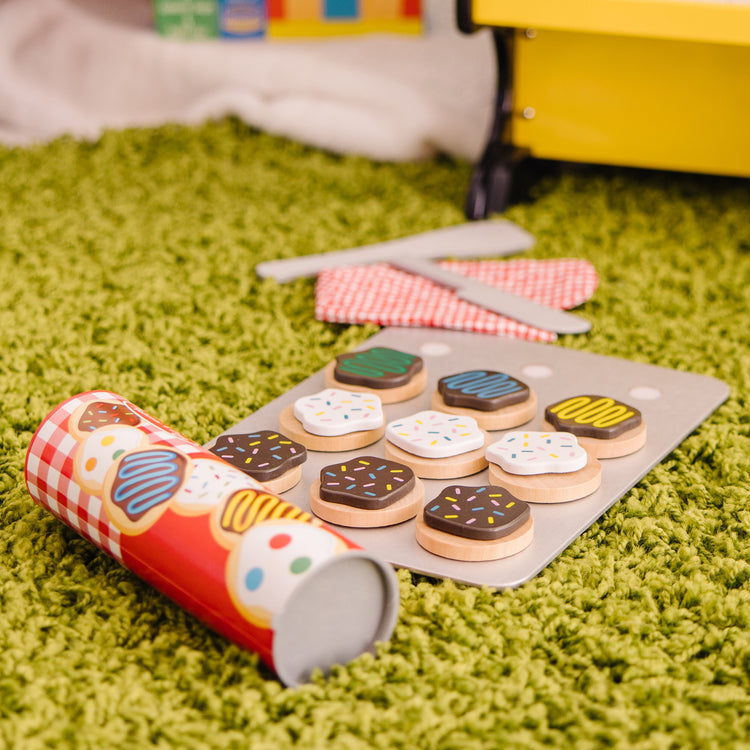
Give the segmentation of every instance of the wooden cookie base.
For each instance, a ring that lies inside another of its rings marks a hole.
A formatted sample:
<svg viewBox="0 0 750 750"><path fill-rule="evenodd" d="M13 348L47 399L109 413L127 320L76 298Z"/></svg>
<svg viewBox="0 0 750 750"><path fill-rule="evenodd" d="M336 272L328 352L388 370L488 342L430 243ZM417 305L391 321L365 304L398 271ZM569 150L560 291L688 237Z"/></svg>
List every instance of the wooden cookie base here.
<svg viewBox="0 0 750 750"><path fill-rule="evenodd" d="M391 388L377 389L341 382L336 379L334 374L336 362L332 361L326 367L324 371L325 385L330 388L338 388L360 393L372 393L378 396L383 404L389 404L404 401L419 395L425 389L427 382L427 371L424 366L407 384Z"/></svg>
<svg viewBox="0 0 750 750"><path fill-rule="evenodd" d="M418 513L416 520L416 539L420 546L433 554L454 560L474 562L496 560L516 554L530 545L533 539L534 528L533 517L529 518L522 526L505 536L495 540L476 540L463 538L432 528L425 523L423 510Z"/></svg>
<svg viewBox="0 0 750 750"><path fill-rule="evenodd" d="M278 477L267 481L263 481L262 484L273 493L280 494L296 486L301 479L302 475L302 464Z"/></svg>
<svg viewBox="0 0 750 750"><path fill-rule="evenodd" d="M640 425L614 438L608 439L601 439L586 437L577 437L578 443L587 450L589 454L599 459L618 458L636 452L645 445L647 438L647 428L644 420ZM556 429L544 419L542 429L553 431Z"/></svg>
<svg viewBox="0 0 750 750"><path fill-rule="evenodd" d="M550 473L535 475L517 475L506 472L495 463L489 463L489 475L491 483L505 488L518 498L531 503L562 503L582 498L596 491L602 483L602 464L594 457L590 455L585 467L575 472L559 473Z"/></svg>
<svg viewBox="0 0 750 750"><path fill-rule="evenodd" d="M407 465L419 477L427 479L453 479L471 475L483 470L488 464L485 454L486 448L493 440L487 433L483 433L485 440L483 447L456 456L445 458L426 458L407 452L387 440L385 442L385 458Z"/></svg>
<svg viewBox="0 0 750 750"><path fill-rule="evenodd" d="M309 450L324 452L339 452L360 449L378 441L385 433L385 425L372 430L354 432L338 436L320 436L306 431L301 423L294 415L294 405L290 404L279 414L279 422L281 431L290 438L302 444Z"/></svg>
<svg viewBox="0 0 750 750"><path fill-rule="evenodd" d="M391 505L377 510L360 509L343 504L322 500L319 493L321 483L319 479L310 487L310 503L312 512L323 520L337 525L354 528L374 528L392 526L414 518L423 506L424 502L424 485L415 477L415 485L411 491Z"/></svg>
<svg viewBox="0 0 750 750"><path fill-rule="evenodd" d="M492 431L509 429L522 425L536 417L537 405L537 396L530 388L530 395L527 400L498 410L485 412L480 410L446 405L439 391L433 391L431 402L431 409L460 416L469 416L475 419L479 427L485 430Z"/></svg>

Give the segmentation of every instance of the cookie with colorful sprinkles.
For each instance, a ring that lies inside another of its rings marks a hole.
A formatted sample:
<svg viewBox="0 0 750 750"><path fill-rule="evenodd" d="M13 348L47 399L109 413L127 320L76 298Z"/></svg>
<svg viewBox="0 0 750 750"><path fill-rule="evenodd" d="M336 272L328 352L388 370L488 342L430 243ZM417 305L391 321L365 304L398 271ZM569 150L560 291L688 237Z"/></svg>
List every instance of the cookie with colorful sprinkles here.
<svg viewBox="0 0 750 750"><path fill-rule="evenodd" d="M228 559L226 571L227 588L235 606L251 623L262 628L279 629L275 618L283 616L291 591L304 583L309 574L336 555L346 551L346 545L332 533L307 523L282 520L265 521L247 530L233 548Z"/></svg>
<svg viewBox="0 0 750 750"><path fill-rule="evenodd" d="M602 472L601 463L581 446L575 436L568 432L524 431L510 431L487 448L486 455L489 462L489 476L491 481L508 489L523 501L535 503L558 503L576 500L591 494L601 486Z"/></svg>
<svg viewBox="0 0 750 750"><path fill-rule="evenodd" d="M74 458L73 465L74 477L85 491L92 494L99 494L102 489L108 470L126 453L149 445L148 436L139 429L125 424L109 423L84 434L80 440Z"/></svg>
<svg viewBox="0 0 750 750"><path fill-rule="evenodd" d="M408 465L418 477L434 479L451 479L476 473L486 468L485 447L491 440L472 417L454 415L432 410L425 410L404 418L392 421L386 426L385 458Z"/></svg>
<svg viewBox="0 0 750 750"><path fill-rule="evenodd" d="M646 424L639 410L613 398L594 395L577 395L549 405L545 410L543 428L548 429L566 431L575 435L588 452L600 459L621 457L635 452L645 445L647 438Z"/></svg>
<svg viewBox="0 0 750 750"><path fill-rule="evenodd" d="M274 492L283 492L293 487L300 481L302 474L302 466L307 458L307 451L304 445L289 438L277 431L261 430L248 434L221 435L209 450L222 459L263 484Z"/></svg>
<svg viewBox="0 0 750 750"><path fill-rule="evenodd" d="M310 488L311 510L322 520L342 526L360 528L374 528L394 525L415 517L424 502L424 486L408 466L382 458L371 456L362 456L323 467L320 472L320 477Z"/></svg>
<svg viewBox="0 0 750 750"><path fill-rule="evenodd" d="M122 403L103 400L86 402L77 408L69 417L69 430L77 440L81 440L98 429L117 426L137 427L142 421L141 417Z"/></svg>
<svg viewBox="0 0 750 750"><path fill-rule="evenodd" d="M386 347L375 347L370 349L340 355L325 368L325 382L328 387L340 387L356 392L375 391L385 404L407 400L419 394L426 388L427 374L422 357Z"/></svg>
<svg viewBox="0 0 750 750"><path fill-rule="evenodd" d="M488 370L471 370L453 374L440 379L432 396L432 408L447 413L470 416L474 418L482 429L490 431L508 429L524 424L534 418L537 408L536 394L528 385L506 373Z"/></svg>
<svg viewBox="0 0 750 750"><path fill-rule="evenodd" d="M280 412L279 422L281 430L310 450L328 452L355 450L368 446L381 438L384 432L384 415L380 398L373 393L345 391L340 389L329 388L317 393L299 398Z"/></svg>
<svg viewBox="0 0 750 750"><path fill-rule="evenodd" d="M534 522L528 504L516 497L504 487L488 485L474 487L456 485L447 487L432 500L427 503L416 519L416 540L423 548L439 556L462 561L485 561L503 558L517 553L529 546L533 539Z"/></svg>

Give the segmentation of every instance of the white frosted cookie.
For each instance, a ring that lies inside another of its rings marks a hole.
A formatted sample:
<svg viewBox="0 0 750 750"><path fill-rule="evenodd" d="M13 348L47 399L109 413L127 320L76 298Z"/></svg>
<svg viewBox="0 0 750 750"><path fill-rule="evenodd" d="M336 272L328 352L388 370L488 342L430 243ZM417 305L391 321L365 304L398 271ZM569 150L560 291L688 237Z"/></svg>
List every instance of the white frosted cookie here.
<svg viewBox="0 0 750 750"><path fill-rule="evenodd" d="M431 410L425 410L406 418L393 421L386 426L386 439L401 449L418 456L426 458L447 458L483 447L485 436L473 418L453 415Z"/></svg>
<svg viewBox="0 0 750 750"><path fill-rule="evenodd" d="M302 423L305 430L313 434L328 437L333 437L348 434L355 431L375 429L383 425L384 419L381 401L378 396L370 393L360 393L331 388L312 395L297 399L294 404L294 417Z"/></svg>
<svg viewBox="0 0 750 750"><path fill-rule="evenodd" d="M532 475L550 473L564 473L577 471L585 466L588 460L587 452L579 445L575 436L566 432L514 431L504 434L498 441L488 446L486 454L488 460L496 464L509 473L519 475Z"/></svg>
<svg viewBox="0 0 750 750"><path fill-rule="evenodd" d="M601 463L580 445L576 437L570 433L549 431L514 431L507 434L487 447L486 456L489 462L489 475L492 482L506 488L521 500L534 503L557 503L579 499L593 493L601 484Z"/></svg>
<svg viewBox="0 0 750 750"><path fill-rule="evenodd" d="M74 475L77 482L89 493L96 494L101 492L107 472L124 453L135 450L148 444L148 436L136 427L112 425L98 428L83 437L74 457Z"/></svg>
<svg viewBox="0 0 750 750"><path fill-rule="evenodd" d="M364 392L360 393L331 388L318 393L302 397L284 409L280 416L280 425L283 432L310 450L323 451L341 451L357 449L374 443L382 436L384 429L384 415L381 400L375 394Z"/></svg>
<svg viewBox="0 0 750 750"><path fill-rule="evenodd" d="M386 427L385 457L408 465L421 478L453 478L476 473L486 467L485 448L489 438L472 417L453 415L431 410L425 410L405 418L392 421Z"/></svg>
<svg viewBox="0 0 750 750"><path fill-rule="evenodd" d="M248 487L261 488L260 484L240 470L227 465L222 461L205 458L199 458L192 461L192 470L184 484L174 498L174 510L187 515L200 514L217 507L226 499L235 492Z"/></svg>

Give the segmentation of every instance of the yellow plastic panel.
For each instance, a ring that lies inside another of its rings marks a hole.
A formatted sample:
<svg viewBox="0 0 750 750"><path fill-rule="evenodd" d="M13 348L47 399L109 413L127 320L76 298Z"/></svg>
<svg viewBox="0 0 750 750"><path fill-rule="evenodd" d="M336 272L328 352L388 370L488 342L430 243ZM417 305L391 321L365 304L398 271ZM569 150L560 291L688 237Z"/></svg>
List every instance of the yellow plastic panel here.
<svg viewBox="0 0 750 750"><path fill-rule="evenodd" d="M534 157L746 176L750 176L750 47L652 40L643 38L547 31L540 31L531 40L518 31L515 40L514 114L511 127L513 144L529 148Z"/></svg>
<svg viewBox="0 0 750 750"><path fill-rule="evenodd" d="M701 2L673 0L472 0L472 20L479 25L576 31L731 44L750 45L750 6L725 2Z"/></svg>

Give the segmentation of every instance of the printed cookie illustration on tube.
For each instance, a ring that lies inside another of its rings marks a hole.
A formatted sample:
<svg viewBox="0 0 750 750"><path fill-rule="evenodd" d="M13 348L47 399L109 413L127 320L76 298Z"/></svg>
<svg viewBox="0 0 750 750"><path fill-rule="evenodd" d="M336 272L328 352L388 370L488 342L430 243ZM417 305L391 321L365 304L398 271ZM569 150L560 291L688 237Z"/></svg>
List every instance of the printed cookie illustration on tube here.
<svg viewBox="0 0 750 750"><path fill-rule="evenodd" d="M347 662L391 636L398 610L398 588L392 568L364 551L311 514L284 501L262 484L160 422L115 393L100 391L80 394L57 406L39 426L29 445L25 471L27 488L34 501L226 638L257 653L287 685L306 681L313 670Z"/></svg>

